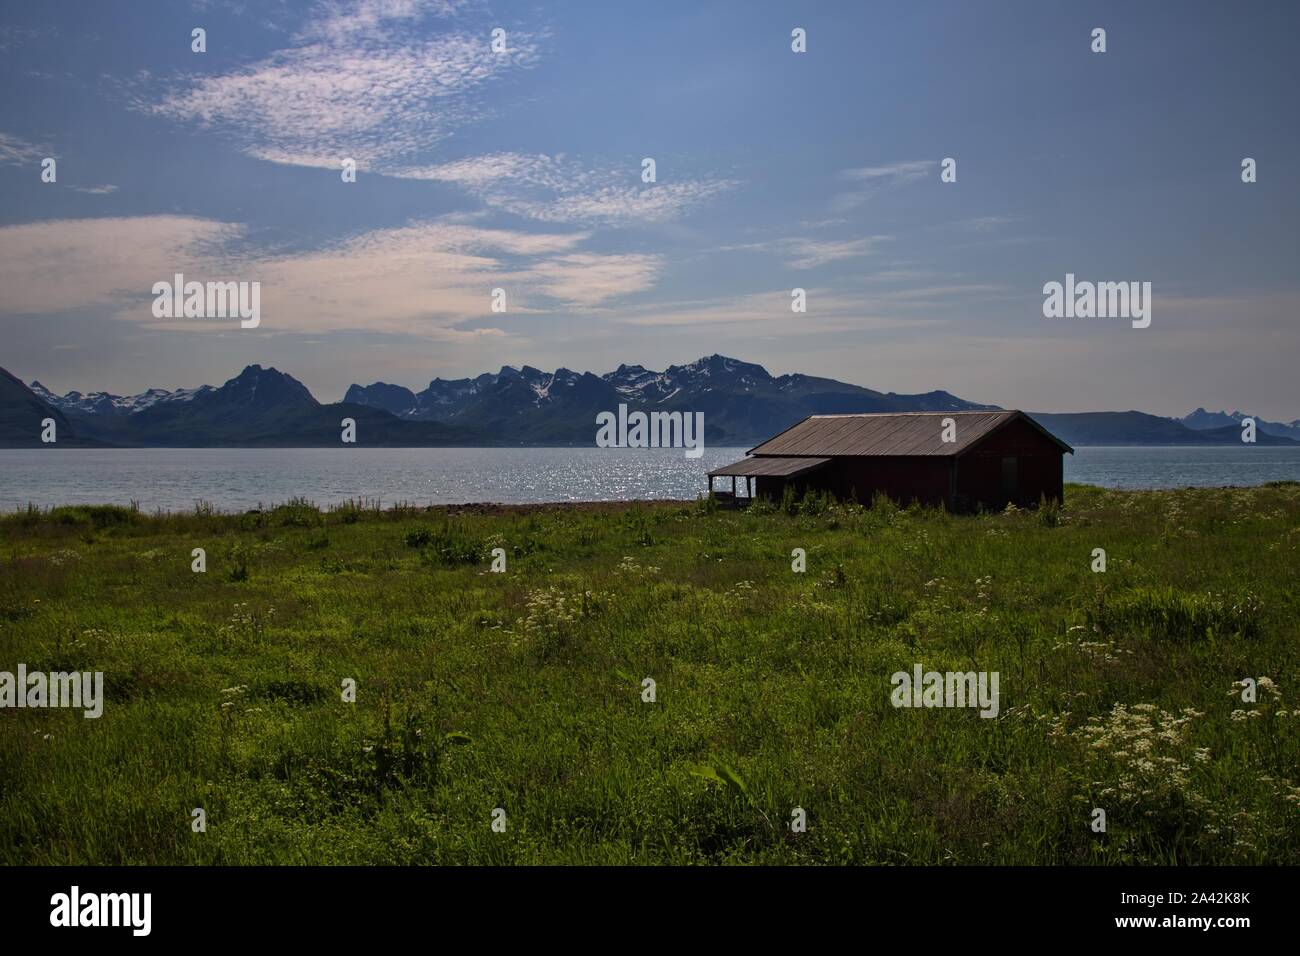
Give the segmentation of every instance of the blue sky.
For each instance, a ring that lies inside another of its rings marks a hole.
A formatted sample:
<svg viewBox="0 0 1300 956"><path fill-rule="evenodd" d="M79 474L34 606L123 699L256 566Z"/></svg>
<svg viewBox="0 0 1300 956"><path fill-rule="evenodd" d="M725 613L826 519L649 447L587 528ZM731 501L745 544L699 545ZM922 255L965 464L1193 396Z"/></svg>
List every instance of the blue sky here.
<svg viewBox="0 0 1300 956"><path fill-rule="evenodd" d="M1300 416L1294 369L1300 352L1296 106L1296 3L901 2L897 3L499 3L420 0L50 3L0 13L0 366L53 388L127 392L221 382L254 361L291 371L324 400L338 400L349 383L383 380L414 387L512 364L606 371L625 361L657 368L717 352L764 364L774 373L802 371L896 392L944 388L972 400L1045 411L1129 408L1180 415L1200 404L1290 420ZM262 323L254 330L232 321L154 319L150 286L180 271L189 279L261 281ZM1152 282L1152 325L1143 330L1117 319L1044 319L1042 286L1069 273L1088 280ZM1241 183L1241 159L1258 160L1258 183ZM790 312L792 288L807 289L808 312ZM1090 52L1092 28L1107 29L1107 53ZM357 159L357 182L341 182L341 158ZM792 28L807 30L807 53L790 51ZM957 182L940 182L942 158L957 160ZM191 52L192 28L207 30L207 53ZM57 159L57 182L41 183L40 162ZM507 312L490 311L492 288L506 289ZM657 182L641 183L642 158L655 159ZM506 30L506 54L491 51L492 29Z"/></svg>

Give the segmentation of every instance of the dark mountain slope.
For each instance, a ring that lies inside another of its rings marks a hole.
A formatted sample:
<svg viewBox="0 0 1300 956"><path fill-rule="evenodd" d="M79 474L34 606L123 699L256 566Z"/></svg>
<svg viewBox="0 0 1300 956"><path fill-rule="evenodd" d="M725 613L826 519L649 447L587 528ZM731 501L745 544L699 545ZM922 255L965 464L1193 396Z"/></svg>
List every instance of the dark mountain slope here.
<svg viewBox="0 0 1300 956"><path fill-rule="evenodd" d="M9 372L0 367L0 447L52 447L41 441L42 423L45 419L54 419L56 447L93 445L98 443L81 436L63 412L46 402Z"/></svg>

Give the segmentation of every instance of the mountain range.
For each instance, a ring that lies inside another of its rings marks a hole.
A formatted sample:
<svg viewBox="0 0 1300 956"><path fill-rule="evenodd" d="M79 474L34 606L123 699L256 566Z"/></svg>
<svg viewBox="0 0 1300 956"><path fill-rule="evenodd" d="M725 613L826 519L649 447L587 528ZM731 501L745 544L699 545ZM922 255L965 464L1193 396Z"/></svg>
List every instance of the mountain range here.
<svg viewBox="0 0 1300 956"><path fill-rule="evenodd" d="M338 446L343 418L354 419L359 446L594 446L596 414L627 405L629 410L703 412L706 445L754 445L809 415L860 412L979 410L997 408L964 400L942 390L913 394L888 393L804 374L772 376L761 366L714 354L661 372L626 364L602 375L560 368L551 373L527 366L455 380L434 379L421 391L382 382L350 386L342 403L322 404L295 377L275 369L252 365L222 385L170 391L154 388L133 396L74 391L59 395L34 381L27 385L0 368L0 447L41 446L42 420L55 420L59 445L138 447ZM1137 412L1029 413L1046 427L1070 444L1156 444L1187 445L1240 443L1242 413L1212 413L1201 408L1180 420ZM1259 444L1300 444L1300 419L1287 424L1257 420Z"/></svg>

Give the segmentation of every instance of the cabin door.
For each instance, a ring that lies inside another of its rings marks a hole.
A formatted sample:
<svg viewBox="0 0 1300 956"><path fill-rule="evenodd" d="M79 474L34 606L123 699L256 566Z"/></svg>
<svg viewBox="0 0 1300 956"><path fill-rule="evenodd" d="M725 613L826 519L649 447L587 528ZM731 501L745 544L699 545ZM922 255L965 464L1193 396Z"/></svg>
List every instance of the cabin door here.
<svg viewBox="0 0 1300 956"><path fill-rule="evenodd" d="M1011 456L1001 458L1001 486L1002 496L1009 501L1015 501L1019 498L1018 489L1018 458Z"/></svg>

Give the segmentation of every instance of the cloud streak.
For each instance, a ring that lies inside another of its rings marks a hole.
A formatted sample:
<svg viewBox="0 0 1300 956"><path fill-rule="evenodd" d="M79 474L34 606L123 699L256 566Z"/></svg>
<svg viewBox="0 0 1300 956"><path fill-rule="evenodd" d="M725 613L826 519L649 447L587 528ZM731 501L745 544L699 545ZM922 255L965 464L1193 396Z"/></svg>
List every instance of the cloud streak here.
<svg viewBox="0 0 1300 956"><path fill-rule="evenodd" d="M864 257L872 254L877 244L888 241L893 237L882 235L845 240L820 240L797 237L733 246L724 247L724 251L754 251L777 254L785 257L787 267L802 270L815 268L840 261Z"/></svg>
<svg viewBox="0 0 1300 956"><path fill-rule="evenodd" d="M809 307L806 313L796 314L791 311L790 289L776 289L731 297L648 305L627 310L623 322L630 326L669 327L685 330L721 330L729 326L742 325L755 332L770 336L800 337L810 333L850 332L856 335L866 332L945 325L947 320L882 314L870 296L846 294L827 288L809 288L807 292Z"/></svg>
<svg viewBox="0 0 1300 956"><path fill-rule="evenodd" d="M831 208L837 213L843 213L860 206L882 190L916 182L933 173L938 161L930 160L915 160L870 167L858 167L841 170L839 179L855 184L855 188L832 197Z"/></svg>
<svg viewBox="0 0 1300 956"><path fill-rule="evenodd" d="M27 141L19 137L0 131L0 165L24 165L37 162L41 159L51 155L47 148Z"/></svg>
<svg viewBox="0 0 1300 956"><path fill-rule="evenodd" d="M234 137L246 154L280 164L338 168L342 157L354 158L362 168L416 156L442 140L453 131L486 115L472 96L487 84L534 63L538 56L537 36L514 30L507 35L507 53L492 52L489 35L457 31L419 40L412 37L411 24L429 13L452 13L456 5L417 3L412 0L368 0L348 8L333 3L295 38L298 44L241 69L220 75L190 78L183 89L141 106L156 115L217 130Z"/></svg>
<svg viewBox="0 0 1300 956"><path fill-rule="evenodd" d="M449 183L463 188L490 207L539 222L618 226L636 223L660 223L673 220L736 185L733 180L688 178L644 185L640 180L640 164L627 168L607 166L591 168L562 155L528 154L506 152L465 158L445 163L388 170L387 174L403 178Z"/></svg>

